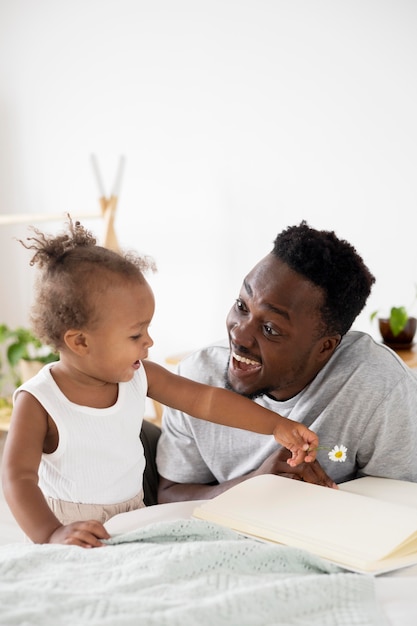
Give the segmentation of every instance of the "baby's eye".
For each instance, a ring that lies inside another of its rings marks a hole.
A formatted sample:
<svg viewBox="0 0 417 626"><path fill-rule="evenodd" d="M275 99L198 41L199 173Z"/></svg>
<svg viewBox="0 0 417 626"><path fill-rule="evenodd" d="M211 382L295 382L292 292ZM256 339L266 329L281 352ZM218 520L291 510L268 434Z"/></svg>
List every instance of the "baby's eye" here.
<svg viewBox="0 0 417 626"><path fill-rule="evenodd" d="M130 337L133 341L135 341L141 338L142 335L140 334L136 335L134 335Z"/></svg>

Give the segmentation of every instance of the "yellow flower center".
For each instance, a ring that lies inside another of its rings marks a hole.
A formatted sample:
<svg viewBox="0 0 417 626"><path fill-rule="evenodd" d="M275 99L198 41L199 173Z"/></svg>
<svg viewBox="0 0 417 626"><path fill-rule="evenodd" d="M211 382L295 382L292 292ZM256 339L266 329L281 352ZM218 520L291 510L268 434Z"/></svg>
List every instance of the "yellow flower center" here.
<svg viewBox="0 0 417 626"><path fill-rule="evenodd" d="M335 455L333 455L337 458L341 458L343 456L343 452L339 450L340 451L335 452Z"/></svg>

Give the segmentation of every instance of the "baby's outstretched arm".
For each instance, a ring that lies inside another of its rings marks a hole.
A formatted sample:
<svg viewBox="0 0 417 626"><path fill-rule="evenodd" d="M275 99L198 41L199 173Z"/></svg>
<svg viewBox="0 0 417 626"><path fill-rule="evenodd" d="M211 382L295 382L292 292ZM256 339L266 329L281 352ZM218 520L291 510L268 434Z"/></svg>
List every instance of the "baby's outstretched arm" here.
<svg viewBox="0 0 417 626"><path fill-rule="evenodd" d="M174 374L162 367L150 361L144 361L148 382L148 396L166 405L184 412L197 418L228 426L265 434L273 434L276 440L292 452L292 457L287 461L291 466L295 466L305 461L309 462L314 461L316 455L315 449L318 445L318 436L303 425L282 416L261 406L255 402L237 393L221 388L208 386Z"/></svg>

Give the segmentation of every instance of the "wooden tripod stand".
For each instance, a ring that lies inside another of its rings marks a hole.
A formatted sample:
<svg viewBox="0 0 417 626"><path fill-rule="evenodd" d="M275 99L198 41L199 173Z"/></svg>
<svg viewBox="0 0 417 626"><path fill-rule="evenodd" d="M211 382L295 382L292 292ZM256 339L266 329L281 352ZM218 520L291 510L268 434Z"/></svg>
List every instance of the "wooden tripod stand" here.
<svg viewBox="0 0 417 626"><path fill-rule="evenodd" d="M110 196L106 196L96 156L92 154L91 160L99 191L99 201L104 222L104 232L102 245L115 251L120 251L114 227L114 221L124 167L124 157L120 157L116 176Z"/></svg>

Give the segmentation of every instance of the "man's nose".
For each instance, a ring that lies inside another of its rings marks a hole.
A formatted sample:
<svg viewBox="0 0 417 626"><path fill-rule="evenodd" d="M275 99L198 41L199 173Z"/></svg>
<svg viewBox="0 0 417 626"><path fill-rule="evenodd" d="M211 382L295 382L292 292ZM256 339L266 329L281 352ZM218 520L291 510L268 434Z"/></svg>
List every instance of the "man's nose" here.
<svg viewBox="0 0 417 626"><path fill-rule="evenodd" d="M243 319L237 320L232 325L230 329L230 333L232 340L235 344L241 346L248 347L254 344L255 338L255 326L254 321L249 315Z"/></svg>

